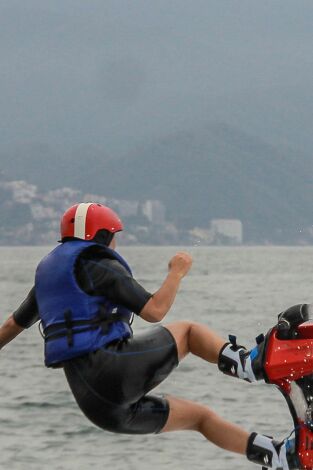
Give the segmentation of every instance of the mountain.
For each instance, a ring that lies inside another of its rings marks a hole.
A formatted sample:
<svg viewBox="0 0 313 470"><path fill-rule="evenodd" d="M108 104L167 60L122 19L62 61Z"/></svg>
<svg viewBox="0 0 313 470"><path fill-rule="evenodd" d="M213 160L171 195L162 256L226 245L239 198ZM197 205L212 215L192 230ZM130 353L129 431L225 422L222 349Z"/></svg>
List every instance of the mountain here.
<svg viewBox="0 0 313 470"><path fill-rule="evenodd" d="M107 163L103 184L106 193L118 197L131 197L140 199L155 198L162 200L168 208L168 217L180 226L191 227L195 225L207 227L211 218L239 218L243 223L246 240L257 241L274 240L278 242L287 242L295 239L303 228L312 224L313 217L312 210L312 162L310 158L284 149L277 149L257 139L224 125L215 124L194 132L178 133L167 137L129 155L127 162L115 160Z"/></svg>
<svg viewBox="0 0 313 470"><path fill-rule="evenodd" d="M75 187L92 194L100 194L111 197L143 200L150 199L160 199L167 206L167 218L181 227L208 226L211 218L239 218L243 223L245 241L262 242L269 240L279 243L292 242L297 238L302 229L313 224L312 204L313 185L311 176L313 164L309 156L281 148L276 148L259 139L224 124L213 123L200 129L177 132L138 147L122 157L109 158L105 153L91 147L81 148L70 154L63 156L45 146L28 147L23 155L23 149L16 150L8 159L9 154L1 158L5 175L13 179L21 178L46 189L64 186Z"/></svg>

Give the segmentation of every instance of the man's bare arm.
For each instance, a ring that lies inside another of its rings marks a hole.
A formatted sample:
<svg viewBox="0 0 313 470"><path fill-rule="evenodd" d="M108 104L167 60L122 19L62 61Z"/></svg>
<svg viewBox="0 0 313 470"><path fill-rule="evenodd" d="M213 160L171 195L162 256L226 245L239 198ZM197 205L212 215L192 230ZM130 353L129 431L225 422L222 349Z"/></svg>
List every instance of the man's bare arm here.
<svg viewBox="0 0 313 470"><path fill-rule="evenodd" d="M183 252L179 252L169 261L169 273L158 291L150 298L140 313L140 316L148 322L157 322L161 321L170 309L175 299L181 280L188 272L192 264L192 257L187 253Z"/></svg>
<svg viewBox="0 0 313 470"><path fill-rule="evenodd" d="M18 325L14 319L13 315L12 315L1 325L0 330L0 349L1 349L19 334L24 330L24 328Z"/></svg>

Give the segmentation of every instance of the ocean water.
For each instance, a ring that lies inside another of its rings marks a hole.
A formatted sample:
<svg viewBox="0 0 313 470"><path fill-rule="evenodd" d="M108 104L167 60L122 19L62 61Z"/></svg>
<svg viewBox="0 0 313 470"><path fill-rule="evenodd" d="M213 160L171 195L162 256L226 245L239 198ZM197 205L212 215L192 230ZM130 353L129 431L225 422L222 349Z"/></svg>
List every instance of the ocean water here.
<svg viewBox="0 0 313 470"><path fill-rule="evenodd" d="M73 470L99 469L130 470L144 470L148 467L153 470L190 470L239 468L243 470L258 468L242 457L218 449L196 432L177 432L154 436L131 436L111 434L96 428L81 413L72 397L62 371L46 369L43 364L43 342L36 325L20 335L1 351L0 416L1 469L20 470ZM226 337L230 333L236 334L241 345L253 346L255 336L268 330L275 322L278 313L291 305L304 302L311 303L313 298L313 248L263 247L188 247L194 258L193 268L183 281L174 306L165 321L188 319L204 323ZM204 403L224 417L251 431L256 431L281 438L288 435L293 426L285 400L274 387L263 384L250 384L222 375L215 366L189 355L157 390ZM0 284L0 310L2 321L17 307L33 284L35 265L50 248L46 247L9 248L1 247L0 251L1 261ZM122 247L120 251L130 262L136 278L150 291L156 291L167 272L168 259L179 249L172 247ZM134 331L150 326L138 317L134 323Z"/></svg>

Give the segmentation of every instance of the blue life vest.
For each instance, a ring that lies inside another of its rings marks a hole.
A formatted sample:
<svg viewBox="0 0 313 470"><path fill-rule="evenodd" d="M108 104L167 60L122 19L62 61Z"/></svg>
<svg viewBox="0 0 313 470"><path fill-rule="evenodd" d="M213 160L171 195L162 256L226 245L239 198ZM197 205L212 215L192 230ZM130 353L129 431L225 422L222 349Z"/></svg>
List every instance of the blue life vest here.
<svg viewBox="0 0 313 470"><path fill-rule="evenodd" d="M112 303L104 296L89 295L80 288L75 277L75 263L82 252L92 246L98 246L107 253L108 257L119 261L131 275L131 271L125 260L115 251L101 245L86 241L75 240L65 242L58 246L41 261L37 268L35 280L35 288L39 314L42 322L45 341L45 363L48 367L62 365L63 361L92 352L115 340L127 338L133 334L130 325L132 312L123 306Z"/></svg>

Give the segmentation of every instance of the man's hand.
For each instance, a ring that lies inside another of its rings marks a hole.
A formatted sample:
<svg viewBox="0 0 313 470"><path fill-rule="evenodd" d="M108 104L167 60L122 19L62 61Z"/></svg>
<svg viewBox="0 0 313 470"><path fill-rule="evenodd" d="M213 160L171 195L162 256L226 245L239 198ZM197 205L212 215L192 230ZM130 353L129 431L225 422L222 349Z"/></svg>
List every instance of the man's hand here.
<svg viewBox="0 0 313 470"><path fill-rule="evenodd" d="M169 265L169 270L170 272L175 274L181 279L187 274L191 267L192 263L192 259L191 255L186 252L178 252L170 261L168 267Z"/></svg>

